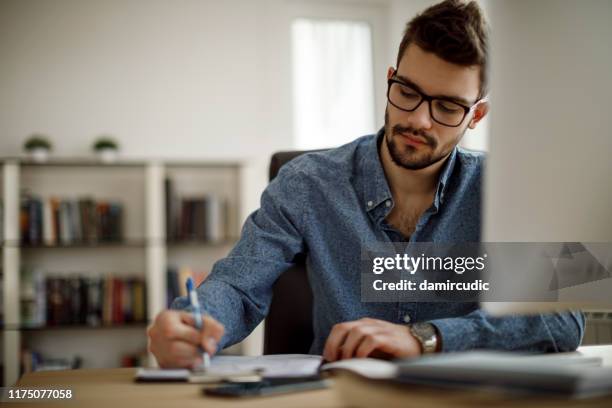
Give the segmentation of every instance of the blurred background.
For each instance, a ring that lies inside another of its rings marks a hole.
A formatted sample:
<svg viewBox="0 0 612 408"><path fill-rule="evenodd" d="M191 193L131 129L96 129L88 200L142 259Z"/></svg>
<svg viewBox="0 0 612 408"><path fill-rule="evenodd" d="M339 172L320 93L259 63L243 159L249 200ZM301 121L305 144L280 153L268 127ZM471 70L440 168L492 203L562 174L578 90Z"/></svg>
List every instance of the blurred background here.
<svg viewBox="0 0 612 408"><path fill-rule="evenodd" d="M187 275L202 281L216 261L230 250L247 215L258 207L259 196L267 184L267 167L273 151L335 147L376 131L383 125L387 68L395 65L397 50L407 20L435 1L375 0L207 0L126 0L94 1L60 0L0 0L0 138L2 213L2 328L0 361L4 384L12 384L23 371L77 367L113 367L151 364L146 352L146 325L181 292ZM513 35L526 2L498 2L479 1L486 10L497 17L499 38ZM586 342L611 342L610 313L598 311ZM467 148L489 151L488 119L461 142ZM260 354L262 349L261 326L244 342L225 352L239 354ZM560 2L563 9L573 10L573 2Z"/></svg>

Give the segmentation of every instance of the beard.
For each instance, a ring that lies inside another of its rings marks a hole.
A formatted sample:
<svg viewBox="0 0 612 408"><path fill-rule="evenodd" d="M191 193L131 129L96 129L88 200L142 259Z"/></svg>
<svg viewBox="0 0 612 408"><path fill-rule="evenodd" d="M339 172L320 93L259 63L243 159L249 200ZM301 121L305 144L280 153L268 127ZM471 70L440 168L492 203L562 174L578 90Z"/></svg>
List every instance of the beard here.
<svg viewBox="0 0 612 408"><path fill-rule="evenodd" d="M390 128L388 112L385 112L385 133L384 138L388 148L392 160L396 165L409 170L420 170L428 167L438 162L446 157L451 151L453 146L449 149L444 149L437 153L438 141L432 135L421 129L416 129L410 126L406 127L397 124ZM425 140L425 145L419 148L403 143L397 139L403 134L419 136ZM459 141L467 129L466 127L456 140Z"/></svg>

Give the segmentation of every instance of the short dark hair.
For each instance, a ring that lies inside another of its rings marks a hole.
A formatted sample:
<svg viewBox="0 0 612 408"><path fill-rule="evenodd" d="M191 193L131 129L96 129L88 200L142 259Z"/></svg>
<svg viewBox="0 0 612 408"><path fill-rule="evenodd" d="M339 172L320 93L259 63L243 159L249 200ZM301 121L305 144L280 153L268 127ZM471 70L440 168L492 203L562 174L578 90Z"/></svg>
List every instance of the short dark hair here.
<svg viewBox="0 0 612 408"><path fill-rule="evenodd" d="M400 45L397 60L397 68L409 44L414 43L424 50L433 53L440 58L448 62L465 66L480 65L480 80L479 99L487 93L488 52L487 47L489 30L480 6L474 1L465 2L460 0L446 0L428 8L408 22Z"/></svg>

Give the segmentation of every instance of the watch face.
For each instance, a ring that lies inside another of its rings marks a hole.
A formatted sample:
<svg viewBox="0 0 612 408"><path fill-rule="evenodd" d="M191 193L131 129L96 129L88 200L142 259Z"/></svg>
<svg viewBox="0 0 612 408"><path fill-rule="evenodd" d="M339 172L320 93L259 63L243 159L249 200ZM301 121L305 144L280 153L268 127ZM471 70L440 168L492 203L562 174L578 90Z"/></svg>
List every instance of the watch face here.
<svg viewBox="0 0 612 408"><path fill-rule="evenodd" d="M435 329L432 324L428 323L417 323L411 326L411 331L413 335L418 339L421 344L424 354L431 353L435 352L437 344L437 338Z"/></svg>
<svg viewBox="0 0 612 408"><path fill-rule="evenodd" d="M433 336L435 336L435 330L431 324L427 323L417 323L412 326L412 327L416 332L420 336L427 338L429 338Z"/></svg>

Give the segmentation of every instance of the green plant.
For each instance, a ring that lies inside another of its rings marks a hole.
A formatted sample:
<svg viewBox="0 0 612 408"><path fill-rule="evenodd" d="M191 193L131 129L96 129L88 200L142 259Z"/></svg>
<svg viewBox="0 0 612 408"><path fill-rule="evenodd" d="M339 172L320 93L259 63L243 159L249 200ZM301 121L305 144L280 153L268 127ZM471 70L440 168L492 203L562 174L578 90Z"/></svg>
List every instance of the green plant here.
<svg viewBox="0 0 612 408"><path fill-rule="evenodd" d="M27 139L24 143L24 150L29 151L39 148L50 150L52 149L52 145L50 141L43 135L38 134L34 134Z"/></svg>
<svg viewBox="0 0 612 408"><path fill-rule="evenodd" d="M105 149L111 149L118 150L118 143L113 139L109 137L100 137L94 142L93 147L94 150L97 151Z"/></svg>

